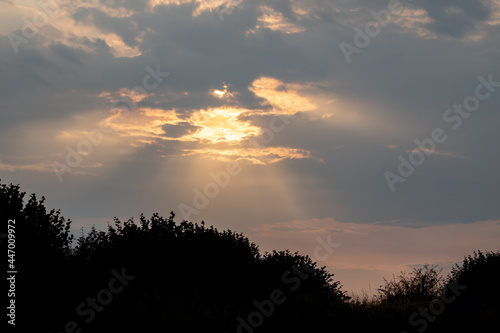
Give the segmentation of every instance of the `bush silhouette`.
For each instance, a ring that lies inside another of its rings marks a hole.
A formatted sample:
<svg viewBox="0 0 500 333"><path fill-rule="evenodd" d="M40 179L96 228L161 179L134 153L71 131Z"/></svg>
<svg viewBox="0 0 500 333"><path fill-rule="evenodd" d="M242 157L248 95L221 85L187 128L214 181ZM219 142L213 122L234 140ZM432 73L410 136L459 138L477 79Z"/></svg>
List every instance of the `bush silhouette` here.
<svg viewBox="0 0 500 333"><path fill-rule="evenodd" d="M450 286L461 285L460 294L453 303L451 303L446 312L439 319L436 324L436 332L444 327L457 330L478 331L486 331L497 324L500 311L499 298L500 300L500 252L482 252L478 250L464 258L462 265L456 265L449 275L447 281ZM448 288L443 291L449 297L453 296L452 288Z"/></svg>
<svg viewBox="0 0 500 333"><path fill-rule="evenodd" d="M378 293L371 301L367 296L363 299L358 297L353 300L351 304L354 309L354 317L353 321L356 326L356 331L384 332L388 332L392 331L396 332L400 331L408 326L408 318L412 312L423 306L427 306L433 299L439 296L443 285L443 279L440 275L440 271L434 266L424 265L423 267L415 268L409 274L402 272L398 277L394 276L391 280L384 279L384 284L377 289Z"/></svg>
<svg viewBox="0 0 500 333"><path fill-rule="evenodd" d="M416 268L408 275L403 271L397 279L394 276L392 280L384 279L384 285L378 289L380 302L393 308L398 307L405 309L410 305L421 303L424 304L439 296L443 286L443 279L440 275L441 271L434 266L425 265L422 267Z"/></svg>

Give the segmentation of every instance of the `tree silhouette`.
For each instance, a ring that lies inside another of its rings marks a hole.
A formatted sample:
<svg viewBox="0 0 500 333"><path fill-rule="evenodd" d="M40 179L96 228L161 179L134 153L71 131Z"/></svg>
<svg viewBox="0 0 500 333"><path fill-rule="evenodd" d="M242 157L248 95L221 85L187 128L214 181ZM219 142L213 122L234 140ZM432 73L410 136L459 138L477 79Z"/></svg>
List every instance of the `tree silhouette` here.
<svg viewBox="0 0 500 333"><path fill-rule="evenodd" d="M8 220L15 220L16 248L15 267L18 272L16 284L17 312L18 323L37 323L39 329L48 329L54 318L53 311L62 311L65 300L64 294L56 291L68 288L68 281L66 268L71 256L71 245L73 237L69 231L71 221L65 219L60 215L60 211L52 210L48 212L44 205L45 198L38 200L35 194L32 194L25 205L24 201L25 193L20 191L20 186L12 184L8 185L0 184L0 218L5 225Z"/></svg>
<svg viewBox="0 0 500 333"><path fill-rule="evenodd" d="M482 252L478 250L464 258L462 265L456 265L449 275L447 281L449 286L459 286L459 294L457 297L453 287L443 290L448 297L456 296L456 300L451 304L447 310L436 324L436 332L444 327L457 330L478 331L486 331L497 324L500 311L500 252Z"/></svg>
<svg viewBox="0 0 500 333"><path fill-rule="evenodd" d="M23 237L22 271L26 273L22 289L25 300L34 299L39 300L26 309L40 330L63 331L67 322L74 321L81 329L94 332L123 330L128 332L161 329L176 332L200 330L236 331L239 317L244 317L256 311L255 302L264 302L269 299L270 291L281 289L287 302L276 307L276 311L257 328L261 332L278 330L293 331L299 328L334 326L337 315L332 310L345 310L347 298L340 285L324 267L320 268L308 257L286 251L260 254L258 247L241 234L228 230L220 231L212 226L206 227L204 221L200 225L185 221L176 224L174 212L167 219L156 214L149 219L141 215L137 225L132 218L123 222L116 218L106 231L99 231L93 226L88 234L82 232L73 249L70 231L71 221L63 218L58 210L46 211L43 198L39 201L33 193L25 205L23 201L25 193L20 192L18 185L1 185L2 219L16 218L19 238ZM87 324L75 311L78 305L107 285L112 270L118 271L123 268L136 279L100 313ZM295 267L307 267L310 271L306 279L300 280L300 287L293 291L283 280L283 274Z"/></svg>
<svg viewBox="0 0 500 333"><path fill-rule="evenodd" d="M463 264L454 268L444 283L439 270L433 266L425 266L386 281L379 289L379 296L371 301L350 300L332 274L308 257L288 250L261 254L257 246L242 234L185 221L176 224L174 212L166 218L154 213L150 219L141 214L137 224L132 218L123 222L115 217L105 232L92 227L87 234L83 229L74 246L70 229L71 221L64 218L58 210L46 211L44 197L40 200L33 194L24 202L25 194L18 185L0 185L0 218L4 221L16 219L16 266L19 273L16 286L17 298L17 321L22 326L44 332L104 332L115 331L132 332L155 331L184 332L205 331L228 332L307 332L311 331L346 332L397 332L407 328L409 316L444 295L448 300L445 311L426 325L427 332L482 330L495 323L499 309L500 253L478 251L464 259ZM457 284L466 286L455 298L451 293Z"/></svg>

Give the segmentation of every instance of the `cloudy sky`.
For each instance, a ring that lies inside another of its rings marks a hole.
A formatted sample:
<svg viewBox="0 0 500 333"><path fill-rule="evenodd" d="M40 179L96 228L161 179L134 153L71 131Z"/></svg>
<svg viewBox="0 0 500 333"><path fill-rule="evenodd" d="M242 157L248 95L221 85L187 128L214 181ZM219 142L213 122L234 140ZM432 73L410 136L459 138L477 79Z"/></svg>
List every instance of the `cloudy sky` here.
<svg viewBox="0 0 500 333"><path fill-rule="evenodd" d="M426 264L437 264L446 270L476 249L499 250L500 231L500 130L500 0L392 0L57 0L0 0L0 177L3 183L20 183L24 191L46 196L49 208L61 208L63 215L73 220L74 229L103 226L115 216L126 218L174 211L179 218L243 232L263 250L287 249L308 254L332 271L348 291L375 290L386 276ZM341 244L328 252L325 243Z"/></svg>

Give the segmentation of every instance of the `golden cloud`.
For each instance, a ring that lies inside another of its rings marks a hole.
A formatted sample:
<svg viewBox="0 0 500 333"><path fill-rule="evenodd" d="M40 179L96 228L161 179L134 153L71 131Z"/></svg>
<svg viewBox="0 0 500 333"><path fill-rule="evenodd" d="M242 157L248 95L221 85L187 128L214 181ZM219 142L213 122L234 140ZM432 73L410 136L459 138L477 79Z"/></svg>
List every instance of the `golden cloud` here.
<svg viewBox="0 0 500 333"><path fill-rule="evenodd" d="M299 112L313 111L317 106L307 98L300 95L302 90L307 89L309 85L286 83L274 78L262 77L253 82L249 89L257 96L263 98L265 108L252 110L236 106L227 105L222 107L192 110L188 116L180 116L173 110L167 110L143 107L131 111L117 110L103 122L121 137L128 138L133 146L141 146L157 142L168 141L189 142L197 144L196 150L191 147L183 150L179 155L184 156L197 155L222 161L239 160L246 160L256 164L276 163L284 159L306 159L312 157L311 153L305 150L291 147L274 147L258 142L259 137L269 132L269 128L258 126L249 118L267 115L279 117L291 116ZM102 92L98 96L112 101L118 96L127 95L135 102L140 101L127 89L122 88L117 92ZM229 92L226 85L222 95L236 96L237 92ZM210 90L209 95L215 93Z"/></svg>

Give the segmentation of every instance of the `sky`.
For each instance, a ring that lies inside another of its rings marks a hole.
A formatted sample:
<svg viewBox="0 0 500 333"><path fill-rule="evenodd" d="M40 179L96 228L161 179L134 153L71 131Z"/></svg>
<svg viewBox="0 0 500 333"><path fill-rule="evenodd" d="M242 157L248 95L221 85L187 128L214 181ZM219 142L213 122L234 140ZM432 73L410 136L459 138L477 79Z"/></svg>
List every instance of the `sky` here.
<svg viewBox="0 0 500 333"><path fill-rule="evenodd" d="M500 0L269 0L47 0L0 1L0 180L21 185L23 191L46 197L46 206L59 209L71 221L75 233L95 227L102 228L116 216L123 219L175 212L178 221L202 222L243 233L263 251L290 249L308 255L335 275L347 291L373 293L385 279L426 264L439 266L445 272L475 250L499 250L500 244L500 130Z"/></svg>

